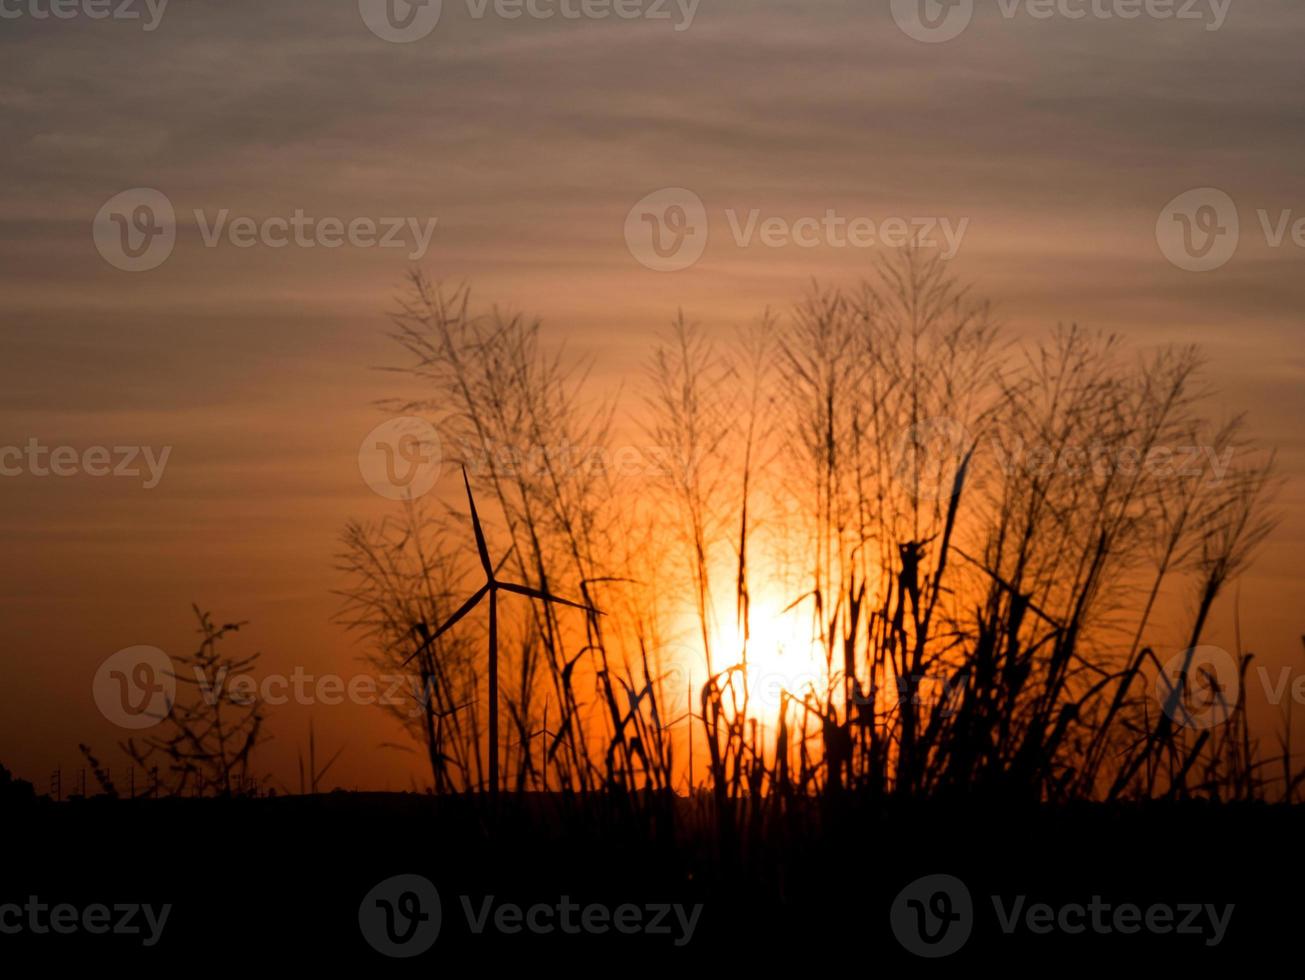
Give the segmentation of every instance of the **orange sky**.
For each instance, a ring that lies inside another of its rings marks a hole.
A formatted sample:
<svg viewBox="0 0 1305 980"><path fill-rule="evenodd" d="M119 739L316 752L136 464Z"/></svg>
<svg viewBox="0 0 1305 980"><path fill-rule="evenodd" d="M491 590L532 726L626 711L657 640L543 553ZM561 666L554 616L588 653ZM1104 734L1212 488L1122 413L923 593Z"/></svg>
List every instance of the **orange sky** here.
<svg viewBox="0 0 1305 980"><path fill-rule="evenodd" d="M1069 320L1120 332L1138 345L1195 340L1207 350L1222 410L1250 412L1253 432L1280 449L1283 523L1242 585L1244 643L1272 663L1300 663L1305 456L1300 435L1305 248L1266 243L1256 211L1305 217L1301 99L1305 7L1278 3L1236 4L1217 32L1192 22L1008 18L982 2L968 31L946 44L922 44L897 29L885 2L711 2L683 32L663 21L479 20L447 0L437 29L416 44L387 44L366 30L354 5L174 1L154 32L115 22L0 20L0 404L0 444L173 446L158 487L123 478L0 476L1 761L44 788L51 767L77 768L79 740L107 749L121 734L95 712L89 679L106 655L138 643L179 651L190 643L190 602L252 623L237 644L264 652L264 670L354 674L360 649L333 624L336 538L346 518L380 516L387 506L358 477L357 444L382 417L369 403L402 392L373 366L394 362L384 316L409 264L406 249L207 247L192 213L439 218L423 267L435 278L469 281L480 299L543 315L548 337L596 354L598 387L632 384L651 337L679 308L721 329L793 303L811 277L849 283L866 271L878 248L738 246L726 212L765 217L944 217L969 223L953 268L994 300L1013 335L1027 337ZM92 243L91 220L111 196L135 186L162 190L180 217L175 251L158 269L131 275L106 264ZM1241 246L1222 269L1196 274L1173 267L1156 247L1156 218L1176 194L1210 185L1232 196L1241 220ZM711 233L701 261L685 271L654 273L633 258L622 233L631 206L661 187L688 187L704 201ZM395 733L375 707L314 707L320 746L349 746L331 776L346 786L405 788L417 766L375 746ZM265 761L288 779L309 711L278 709ZM1228 638L1226 606L1214 631Z"/></svg>

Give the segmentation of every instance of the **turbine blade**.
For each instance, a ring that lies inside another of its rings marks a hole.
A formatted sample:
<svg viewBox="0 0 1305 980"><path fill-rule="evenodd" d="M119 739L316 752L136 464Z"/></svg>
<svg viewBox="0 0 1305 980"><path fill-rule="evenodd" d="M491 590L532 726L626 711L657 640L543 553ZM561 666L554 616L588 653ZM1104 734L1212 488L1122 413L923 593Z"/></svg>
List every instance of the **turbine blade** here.
<svg viewBox="0 0 1305 980"><path fill-rule="evenodd" d="M495 577L498 575L516 549L515 543L513 543L495 568L493 573Z"/></svg>
<svg viewBox="0 0 1305 980"><path fill-rule="evenodd" d="M433 642L464 618L489 591L490 585L486 584L474 594L435 631L403 662L404 666L421 653L425 651Z"/></svg>
<svg viewBox="0 0 1305 980"><path fill-rule="evenodd" d="M482 565L488 579L493 582L494 568L489 555L485 538L472 493L465 465L462 471L470 508L470 512L478 551Z"/></svg>
<svg viewBox="0 0 1305 980"><path fill-rule="evenodd" d="M559 604L579 609L599 615L603 615L602 611L580 603L558 597L546 592L514 583L504 583L500 582L495 585L500 589L547 602Z"/></svg>

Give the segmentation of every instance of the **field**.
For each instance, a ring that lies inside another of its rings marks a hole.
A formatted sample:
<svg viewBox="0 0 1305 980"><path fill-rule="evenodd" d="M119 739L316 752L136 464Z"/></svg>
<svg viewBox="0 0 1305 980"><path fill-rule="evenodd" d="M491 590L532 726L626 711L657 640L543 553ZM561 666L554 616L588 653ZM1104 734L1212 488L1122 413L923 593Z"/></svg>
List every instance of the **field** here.
<svg viewBox="0 0 1305 980"><path fill-rule="evenodd" d="M3 940L14 955L166 966L202 954L212 967L394 965L363 940L358 910L372 887L396 874L420 874L437 887L442 915L438 939L411 967L428 971L448 963L535 967L559 955L583 971L636 971L662 964L691 969L769 969L782 962L822 964L827 956L879 969L1017 965L1052 969L1088 962L1231 968L1280 947L1295 925L1290 883L1299 872L1300 813L1276 807L1185 804L1000 808L988 806L866 805L850 800L830 811L801 806L766 825L745 851L724 854L689 800L668 801L668 823L653 825L594 803L587 820L563 816L568 806L558 797L534 795L505 802L492 820L483 802L400 795L335 793L319 796L250 800L87 801L14 814L6 823L22 844L7 858L3 900L24 902L29 894L84 906L109 899L172 907L157 943L145 946L149 934L57 937L26 933ZM925 873L952 875L966 884L974 904L973 930L960 950L934 963L907 953L894 935L889 915L898 891ZM1085 906L1085 932L1038 934L1017 911L1021 895L1025 910L1039 903ZM492 918L506 905L558 907L569 898L571 933L557 911L535 921L554 930L539 933L508 917L505 931ZM634 904L629 934L617 933L610 919L583 919L586 905L611 909ZM1169 933L1139 928L1156 902L1174 910ZM1096 915L1111 931L1090 927L1093 896L1106 904ZM1018 924L1006 934L992 896ZM1118 922L1115 909L1131 904L1141 911ZM489 924L475 932L489 901Z"/></svg>

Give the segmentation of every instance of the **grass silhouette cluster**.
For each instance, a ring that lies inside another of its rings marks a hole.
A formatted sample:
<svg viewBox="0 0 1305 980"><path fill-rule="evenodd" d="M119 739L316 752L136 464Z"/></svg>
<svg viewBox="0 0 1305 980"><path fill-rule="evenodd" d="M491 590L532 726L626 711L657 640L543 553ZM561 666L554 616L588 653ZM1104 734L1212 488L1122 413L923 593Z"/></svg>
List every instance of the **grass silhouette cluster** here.
<svg viewBox="0 0 1305 980"><path fill-rule="evenodd" d="M378 666L414 670L425 693L419 718L396 710L428 757L434 791L536 790L639 807L687 790L732 834L799 800L853 792L870 799L982 796L1031 802L1169 797L1290 798L1296 789L1288 748L1265 758L1248 732L1243 695L1227 702L1216 726L1192 725L1193 703L1223 696L1216 677L1194 659L1214 607L1272 527L1273 458L1244 438L1241 422L1208 419L1197 350L1171 347L1133 358L1118 339L1067 326L1036 343L1008 342L989 308L951 280L944 263L909 250L882 265L876 280L852 291L814 288L794 311L721 339L681 316L651 358L639 425L662 465L631 474L609 464L621 417L614 400L593 400L584 369L542 346L539 321L498 311L473 312L467 289L442 290L417 273L394 319L402 372L421 392L386 408L431 416L468 471L491 537L517 583L578 598L581 610L522 600L499 608L493 647L504 679L495 686L508 722L490 772L483 638L473 617L434 637L475 588L469 515L409 500L387 521L346 527L340 564L348 577L343 620L369 637ZM805 667L761 694L755 664L784 664L767 649L776 614L757 611L776 598L810 643L788 657ZM1155 642L1157 607L1167 589L1193 597L1183 645Z"/></svg>

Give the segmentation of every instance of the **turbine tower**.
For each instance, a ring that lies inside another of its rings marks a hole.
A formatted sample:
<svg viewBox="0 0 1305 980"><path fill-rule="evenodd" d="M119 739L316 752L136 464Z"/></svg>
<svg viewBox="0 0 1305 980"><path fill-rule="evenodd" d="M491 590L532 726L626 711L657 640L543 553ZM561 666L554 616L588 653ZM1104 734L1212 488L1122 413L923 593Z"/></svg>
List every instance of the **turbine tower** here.
<svg viewBox="0 0 1305 980"><path fill-rule="evenodd" d="M497 626L497 599L499 590L551 603L577 608L596 615L602 615L601 611L587 605L562 598L523 584L502 581L497 578L497 571L491 561L466 470L465 465L462 469L479 558L487 581L404 661L405 665L419 655L469 613L487 596L489 601L488 655L489 717L490 736L489 753L489 779L491 796L496 797L499 790L498 676Z"/></svg>

